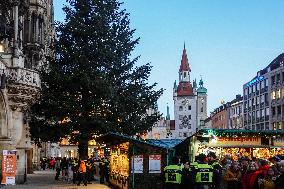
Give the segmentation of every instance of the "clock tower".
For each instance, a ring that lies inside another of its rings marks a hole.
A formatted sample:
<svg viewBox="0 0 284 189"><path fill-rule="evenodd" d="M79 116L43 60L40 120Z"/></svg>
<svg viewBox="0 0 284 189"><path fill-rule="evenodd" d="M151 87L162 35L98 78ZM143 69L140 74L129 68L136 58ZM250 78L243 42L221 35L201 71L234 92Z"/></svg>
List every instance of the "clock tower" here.
<svg viewBox="0 0 284 189"><path fill-rule="evenodd" d="M189 64L186 50L184 45L181 62L179 70L179 81L178 86L175 81L173 91L174 109L175 125L175 129L173 132L173 138L184 139L190 136L196 132L196 123L197 115L196 117L197 110L196 112L197 102L196 89L192 85L190 79L190 74L191 70Z"/></svg>

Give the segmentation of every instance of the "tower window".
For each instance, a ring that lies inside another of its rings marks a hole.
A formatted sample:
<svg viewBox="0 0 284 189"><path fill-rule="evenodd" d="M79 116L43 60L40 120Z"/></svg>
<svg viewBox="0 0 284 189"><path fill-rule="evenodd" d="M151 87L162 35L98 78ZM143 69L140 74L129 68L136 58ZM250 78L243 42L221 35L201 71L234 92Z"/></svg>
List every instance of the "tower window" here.
<svg viewBox="0 0 284 189"><path fill-rule="evenodd" d="M191 106L188 106L188 110L191 110Z"/></svg>
<svg viewBox="0 0 284 189"><path fill-rule="evenodd" d="M188 119L191 119L191 115L187 116L190 118Z"/></svg>
<svg viewBox="0 0 284 189"><path fill-rule="evenodd" d="M201 112L203 112L203 107L201 107Z"/></svg>
<svg viewBox="0 0 284 189"><path fill-rule="evenodd" d="M186 72L184 72L184 79L186 76Z"/></svg>
<svg viewBox="0 0 284 189"><path fill-rule="evenodd" d="M183 106L179 106L179 111L183 111Z"/></svg>

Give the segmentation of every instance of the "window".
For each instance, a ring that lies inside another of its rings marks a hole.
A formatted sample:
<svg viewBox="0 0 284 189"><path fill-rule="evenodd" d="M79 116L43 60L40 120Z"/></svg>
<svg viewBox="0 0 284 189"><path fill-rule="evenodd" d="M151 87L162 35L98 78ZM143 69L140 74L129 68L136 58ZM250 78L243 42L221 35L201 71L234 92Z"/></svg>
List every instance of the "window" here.
<svg viewBox="0 0 284 189"><path fill-rule="evenodd" d="M277 130L277 123L275 121L273 124L273 130Z"/></svg>
<svg viewBox="0 0 284 189"><path fill-rule="evenodd" d="M189 120L191 120L191 115L188 116Z"/></svg>
<svg viewBox="0 0 284 189"><path fill-rule="evenodd" d="M276 114L276 107L272 107L272 116L275 116Z"/></svg>
<svg viewBox="0 0 284 189"><path fill-rule="evenodd" d="M281 74L277 74L277 81L275 82L280 83L281 82L280 75Z"/></svg>
<svg viewBox="0 0 284 189"><path fill-rule="evenodd" d="M260 116L260 111L258 109L256 113L257 118L261 117Z"/></svg>
<svg viewBox="0 0 284 189"><path fill-rule="evenodd" d="M282 97L284 97L284 88L282 88L281 93L282 93Z"/></svg>
<svg viewBox="0 0 284 189"><path fill-rule="evenodd" d="M261 99L261 103L264 103L265 97L265 95L261 95L260 97Z"/></svg>
<svg viewBox="0 0 284 189"><path fill-rule="evenodd" d="M259 105L260 103L260 97L258 95L256 98L256 105Z"/></svg>
<svg viewBox="0 0 284 189"><path fill-rule="evenodd" d="M265 109L262 109L260 115L262 117L266 116L265 115Z"/></svg>
<svg viewBox="0 0 284 189"><path fill-rule="evenodd" d="M260 125L258 124L256 124L256 130L260 130Z"/></svg>
<svg viewBox="0 0 284 189"><path fill-rule="evenodd" d="M249 92L250 95L251 93L251 89L253 88L249 87L248 86Z"/></svg>
<svg viewBox="0 0 284 189"><path fill-rule="evenodd" d="M252 105L252 102L250 98L249 103L249 107L253 106Z"/></svg>
<svg viewBox="0 0 284 189"><path fill-rule="evenodd" d="M276 84L275 76L272 76L271 79L272 85Z"/></svg>
<svg viewBox="0 0 284 189"><path fill-rule="evenodd" d="M274 91L272 91L271 96L272 101L273 100L276 99L276 92Z"/></svg>
<svg viewBox="0 0 284 189"><path fill-rule="evenodd" d="M179 111L183 111L183 106L179 106Z"/></svg>
<svg viewBox="0 0 284 189"><path fill-rule="evenodd" d="M179 124L179 129L183 129L183 124Z"/></svg>
<svg viewBox="0 0 284 189"><path fill-rule="evenodd" d="M277 106L277 115L281 115L281 106Z"/></svg>
<svg viewBox="0 0 284 189"><path fill-rule="evenodd" d="M264 125L264 123L261 123L260 125L260 129L263 130L265 130Z"/></svg>
<svg viewBox="0 0 284 189"><path fill-rule="evenodd" d="M203 107L201 107L201 112L203 112Z"/></svg>
<svg viewBox="0 0 284 189"><path fill-rule="evenodd" d="M262 90L265 86L265 81L261 81L261 88Z"/></svg>
<svg viewBox="0 0 284 189"><path fill-rule="evenodd" d="M281 98L281 90L279 89L278 88L276 98Z"/></svg>
<svg viewBox="0 0 284 189"><path fill-rule="evenodd" d="M248 95L248 88L245 88L244 90L244 94L247 95Z"/></svg>
<svg viewBox="0 0 284 189"><path fill-rule="evenodd" d="M184 78L186 78L186 72L184 72Z"/></svg>
<svg viewBox="0 0 284 189"><path fill-rule="evenodd" d="M183 119L183 115L179 115L179 120L182 120Z"/></svg>
<svg viewBox="0 0 284 189"><path fill-rule="evenodd" d="M255 106L255 100L256 99L252 98L252 106Z"/></svg>
<svg viewBox="0 0 284 189"><path fill-rule="evenodd" d="M260 89L260 83L257 83L256 86L256 90L259 91Z"/></svg>
<svg viewBox="0 0 284 189"><path fill-rule="evenodd" d="M189 124L188 127L188 129L191 129L191 124Z"/></svg>
<svg viewBox="0 0 284 189"><path fill-rule="evenodd" d="M266 116L269 116L269 108L266 108L265 113Z"/></svg>
<svg viewBox="0 0 284 189"><path fill-rule="evenodd" d="M182 132L179 132L179 137L182 137Z"/></svg>
<svg viewBox="0 0 284 189"><path fill-rule="evenodd" d="M255 130L255 125L252 125L252 130Z"/></svg>
<svg viewBox="0 0 284 189"><path fill-rule="evenodd" d="M256 85L253 85L252 87L252 91L254 94L256 87Z"/></svg>
<svg viewBox="0 0 284 189"><path fill-rule="evenodd" d="M191 110L191 106L188 106L188 110Z"/></svg>
<svg viewBox="0 0 284 189"><path fill-rule="evenodd" d="M269 122L266 122L265 125L265 129L268 130L269 130Z"/></svg>
<svg viewBox="0 0 284 189"><path fill-rule="evenodd" d="M183 136L186 137L187 137L187 133L183 133Z"/></svg>

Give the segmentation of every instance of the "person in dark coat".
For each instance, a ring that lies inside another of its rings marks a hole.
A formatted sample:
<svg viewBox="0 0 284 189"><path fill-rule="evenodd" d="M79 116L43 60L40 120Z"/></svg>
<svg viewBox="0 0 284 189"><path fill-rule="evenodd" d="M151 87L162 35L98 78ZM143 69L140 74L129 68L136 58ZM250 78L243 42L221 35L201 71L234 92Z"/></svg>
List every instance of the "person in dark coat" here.
<svg viewBox="0 0 284 189"><path fill-rule="evenodd" d="M181 187L179 188L184 189L194 188L194 184L195 180L193 172L190 169L190 163L188 162L187 161L184 165L184 167L182 171L181 183Z"/></svg>
<svg viewBox="0 0 284 189"><path fill-rule="evenodd" d="M276 189L284 189L284 163L280 162L279 161L276 165L277 168L280 173L279 177L276 179Z"/></svg>

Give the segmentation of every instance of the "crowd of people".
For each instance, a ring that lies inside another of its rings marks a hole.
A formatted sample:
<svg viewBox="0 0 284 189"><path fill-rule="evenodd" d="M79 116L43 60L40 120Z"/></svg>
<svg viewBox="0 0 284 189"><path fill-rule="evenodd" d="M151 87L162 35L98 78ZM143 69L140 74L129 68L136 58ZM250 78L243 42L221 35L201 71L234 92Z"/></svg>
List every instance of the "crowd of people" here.
<svg viewBox="0 0 284 189"><path fill-rule="evenodd" d="M96 176L96 171L99 171L100 179L100 183L107 183L108 185L109 179L109 162L107 158L98 159L90 158L86 160L79 159L75 158L58 157L56 158L42 158L40 162L40 166L42 170L44 170L48 168L51 169L56 170L55 179L56 180L62 180L67 182L71 182L71 181L79 186L81 183L86 186L88 185L86 184L91 184L91 181L96 181L95 174ZM100 169L96 169L96 166L100 167L98 168Z"/></svg>
<svg viewBox="0 0 284 189"><path fill-rule="evenodd" d="M238 189L284 189L284 157L278 156L268 159L259 159L255 158L241 157L236 160L228 156L224 157L222 160L218 160L214 152L209 152L208 155L202 154L196 157L196 162L191 163L187 161L182 164L180 162L176 162L164 168L165 176L165 181L166 189Z"/></svg>

